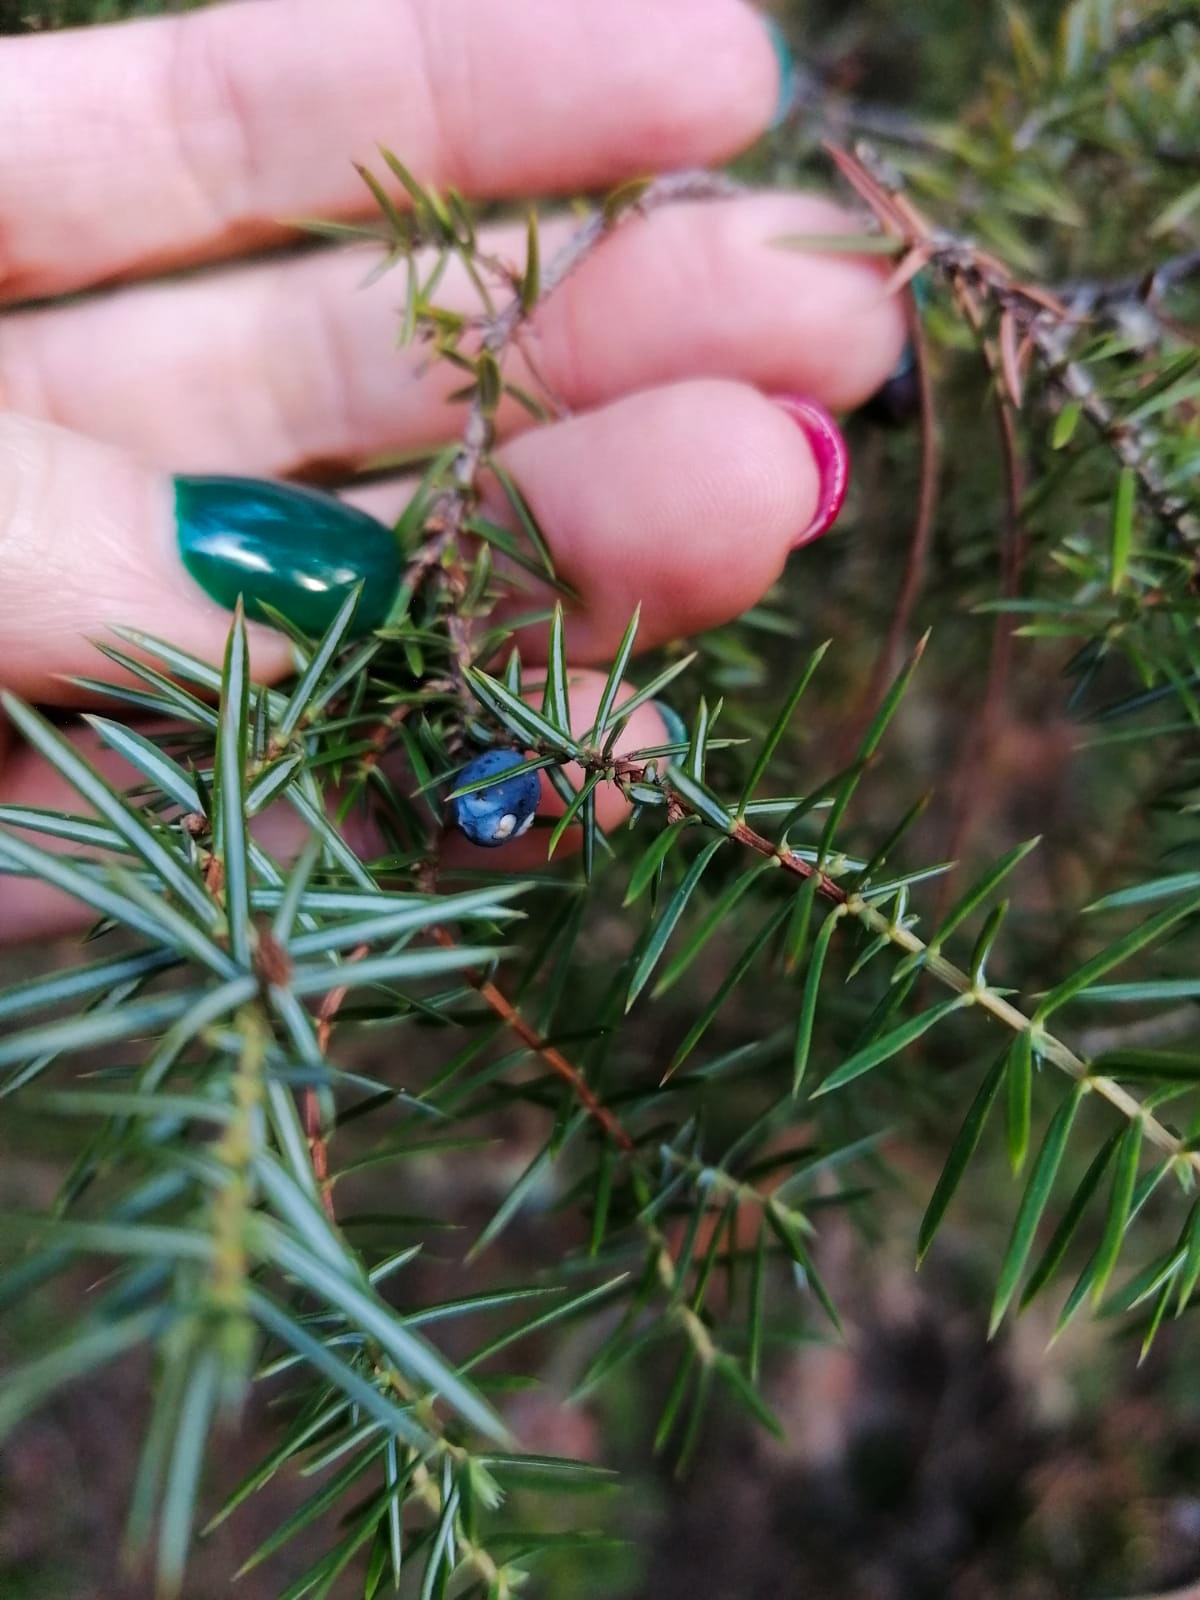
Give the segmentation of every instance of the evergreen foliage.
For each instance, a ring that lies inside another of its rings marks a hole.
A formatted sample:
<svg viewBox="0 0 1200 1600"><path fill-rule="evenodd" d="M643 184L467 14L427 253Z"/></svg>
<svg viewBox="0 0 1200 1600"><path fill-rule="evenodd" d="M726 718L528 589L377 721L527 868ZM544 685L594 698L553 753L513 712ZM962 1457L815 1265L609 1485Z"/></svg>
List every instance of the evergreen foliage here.
<svg viewBox="0 0 1200 1600"><path fill-rule="evenodd" d="M780 239L778 248L872 250L895 258L894 292L923 283L927 310L913 314L922 459L907 469L915 520L875 675L838 664L847 575L813 566L830 588L830 643L797 645L786 588L739 624L646 661L632 616L591 730L571 731L571 599L513 482L509 528L479 512L497 408L508 398L544 417L553 400L509 384L505 365L536 309L610 232L658 205L728 192L733 180L688 174L628 186L589 211L561 253L544 258L533 213L521 267L487 256L465 203L422 185L390 151L365 177L379 220L323 231L377 246L402 289L401 334L462 371L462 443L422 464L421 488L397 527L407 575L389 623L366 643L345 643L353 600L321 640L294 639L295 677L275 690L251 682L240 616L219 672L163 641L128 635L100 647L137 685L106 689L116 716L159 717L176 731L151 738L116 719L89 719L137 775L124 791L109 786L38 712L8 699L5 713L78 793L75 813L0 812L0 870L63 888L96 918L81 962L0 990L0 1094L29 1119L61 1127L73 1167L52 1207L5 1214L0 1304L10 1306L85 1259L103 1273L56 1344L5 1376L0 1426L10 1431L51 1395L137 1348L154 1353L155 1402L129 1510L130 1547L153 1541L162 1592L179 1588L195 1528L225 1518L277 1474L292 1474L296 1509L247 1560L257 1566L335 1508L336 1534L281 1600L328 1594L351 1567L368 1597L413 1578L413 1594L507 1597L564 1550L605 1539L604 1516L558 1498L611 1490L612 1473L582 1462L524 1454L504 1422L506 1397L569 1335L572 1397L595 1395L625 1366L669 1350L674 1376L654 1420L656 1446L686 1470L716 1394L777 1429L761 1380L775 1348L839 1332L838 1308L821 1275L822 1218L839 1210L864 1227L904 1189L885 1157L897 1121L935 1120L948 1103L960 1125L911 1219L912 1254L923 1258L997 1138L1011 1163L1008 1246L991 1262L993 1329L1041 1296L1056 1296L1058 1325L1088 1313L1121 1320L1145 1352L1167 1321L1194 1311L1200 1286L1200 1050L1155 1042L1154 1018L1200 999L1194 752L1200 709L1196 587L1200 374L1194 319L1200 275L1195 8L1149 9L1133 23L1103 0L1074 0L1048 29L1011 10L1010 60L952 124L885 116L802 77L796 117L755 170L835 173L873 220L850 240ZM966 629L995 628L991 668L970 716L986 732L1022 639L1112 786L1114 869L1080 908L1043 909L1033 839L955 872L963 835L931 850L917 786L890 765L890 746L926 671L950 676ZM519 749L564 797L565 816L535 836L581 844L571 862L519 877L438 869L457 773L490 746ZM418 1255L446 1250L435 1188L425 1214L357 1215L342 1203L362 1171L461 1170L519 1114L538 1136L464 1256L462 1293L423 1304L405 1286ZM273 1396L277 1443L219 1508L202 1496L204 1458L255 1384ZM574 1247L525 1281L496 1285L479 1265L506 1230L548 1206L568 1219ZM685 712L685 736L614 753L634 709L662 697ZM310 842L298 860L277 859L255 836L254 819L280 806L302 817ZM437 286L452 259L478 284L477 318L439 306ZM607 784L633 802L631 825L608 839L596 827L596 794ZM802 737L814 699L855 735L836 753ZM513 638L531 618L550 625L549 663L534 680ZM959 450L986 462L982 492L952 474ZM531 576L560 589L551 614L521 600ZM1117 843L1129 811L1134 772L1137 845ZM936 625L912 646L919 603Z"/></svg>

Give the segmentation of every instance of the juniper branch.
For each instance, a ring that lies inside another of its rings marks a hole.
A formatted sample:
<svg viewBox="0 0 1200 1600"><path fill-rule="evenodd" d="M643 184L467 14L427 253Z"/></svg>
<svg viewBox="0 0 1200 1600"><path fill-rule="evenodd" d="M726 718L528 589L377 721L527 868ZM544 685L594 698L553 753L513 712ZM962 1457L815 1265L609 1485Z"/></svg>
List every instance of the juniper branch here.
<svg viewBox="0 0 1200 1600"><path fill-rule="evenodd" d="M870 934L885 938L896 950L916 959L939 982L1015 1034L1030 1034L1037 1054L1110 1103L1127 1121L1141 1121L1147 1140L1200 1177L1200 1152L1169 1130L1137 1098L1114 1079L1094 1072L1089 1061L987 983L979 983L895 918L889 918L861 894L849 891L825 870L761 834L741 820L729 818L728 837L764 858L774 861L782 871L801 880L817 879L817 894L834 905L834 915L854 917ZM671 783L669 775L660 779L655 763L623 760L614 764L584 752L579 764L589 771L608 771L619 785L642 784L661 787L670 821L691 817L711 828L714 823Z"/></svg>
<svg viewBox="0 0 1200 1600"><path fill-rule="evenodd" d="M1071 356L1071 339L1081 320L1052 292L1023 282L996 256L980 249L973 241L931 224L899 188L899 176L860 149L857 158L831 145L828 151L841 172L870 206L884 229L902 241L913 259L943 279L957 295L967 290L1001 318L1012 318L1018 335L1040 356L1044 376L1065 400L1076 401L1098 438L1135 477L1142 499L1184 547L1200 548L1200 519L1184 498L1171 492L1155 456L1153 435L1142 424L1117 416L1082 363ZM1019 409L1022 397L1017 392L1009 396Z"/></svg>

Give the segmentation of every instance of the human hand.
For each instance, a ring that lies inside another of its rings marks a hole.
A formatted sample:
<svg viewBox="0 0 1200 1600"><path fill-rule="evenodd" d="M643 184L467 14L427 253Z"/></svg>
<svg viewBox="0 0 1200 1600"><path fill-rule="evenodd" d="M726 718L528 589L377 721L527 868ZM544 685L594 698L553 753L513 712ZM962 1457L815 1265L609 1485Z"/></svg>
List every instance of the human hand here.
<svg viewBox="0 0 1200 1600"><path fill-rule="evenodd" d="M39 703L79 704L68 675L105 675L90 641L121 622L218 661L229 621L218 599L263 597L286 612L297 569L336 588L365 576L364 611L386 611L393 547L376 525L288 495L286 528L263 532L262 513L280 491L205 482L212 473L281 478L332 460L348 467L383 449L422 449L456 438L455 376L394 345L395 291L388 279L361 293L362 254L339 250L239 260L288 236L277 218L352 215L363 194L351 164L386 143L425 181L481 197L580 191L647 171L723 161L767 128L781 91L777 51L759 16L736 0L610 0L602 7L552 0L343 0L251 0L182 17L0 43L0 302L18 306L0 322L0 685ZM772 235L853 228L834 206L800 196L765 195L668 209L616 232L536 316L538 367L573 415L537 429L519 411L501 412L502 458L549 536L558 569L583 597L568 638L581 669L610 655L636 602L643 602L642 647L726 621L762 597L794 545L821 530L833 501L804 412L770 397L804 395L836 410L858 405L888 376L903 344L902 319L870 261L769 249ZM0 725L0 803L76 809L62 780ZM74 910L42 886L3 879L0 938L28 937L62 927ZM287 641L255 624L250 645L256 675L268 681L290 670ZM393 518L409 491L401 481L351 491L344 499L374 517ZM241 560L202 563L204 512L241 538ZM496 229L494 250L519 258L521 231ZM542 849L532 836L503 853L518 866ZM650 713L629 731L644 745L660 737ZM88 758L115 772L113 758L80 733ZM472 308L466 279L441 293ZM547 252L570 224L549 222L543 233ZM622 809L614 793L600 819L611 826ZM587 678L572 705L587 718Z"/></svg>

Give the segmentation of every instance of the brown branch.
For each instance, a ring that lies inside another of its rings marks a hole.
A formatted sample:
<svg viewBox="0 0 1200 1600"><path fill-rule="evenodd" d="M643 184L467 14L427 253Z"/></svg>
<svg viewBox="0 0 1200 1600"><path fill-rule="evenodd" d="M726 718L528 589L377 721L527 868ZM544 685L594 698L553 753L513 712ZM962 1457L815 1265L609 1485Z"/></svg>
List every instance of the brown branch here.
<svg viewBox="0 0 1200 1600"><path fill-rule="evenodd" d="M301 1092L302 1118L314 1174L324 1211L329 1221L334 1224L336 1220L332 1196L332 1180L329 1167L328 1147L321 1117L319 1095L310 1085ZM348 991L348 985L341 985L325 993L317 1013L316 1039L321 1056L327 1055L332 1032L338 1013ZM360 944L346 957L346 964L358 961L368 953L368 945Z"/></svg>
<svg viewBox="0 0 1200 1600"><path fill-rule="evenodd" d="M303 1089L301 1097L301 1108L304 1131L309 1151L312 1168L324 1212L330 1223L336 1222L330 1186L328 1148L322 1125L319 1098L316 1090L310 1086Z"/></svg>
<svg viewBox="0 0 1200 1600"><path fill-rule="evenodd" d="M742 822L735 822L730 831L730 837L763 857L776 859L785 872L806 880L814 877L818 880L817 892L823 898L837 905L844 905L849 897L846 891L830 876L792 851L783 849Z"/></svg>
<svg viewBox="0 0 1200 1600"><path fill-rule="evenodd" d="M568 1083L579 1102L617 1147L628 1154L635 1149L633 1138L615 1115L599 1098L579 1070L554 1047L542 1039L494 983L477 971L467 970L466 979L486 1003L525 1046ZM327 1147L321 1123L319 1101L316 1091L310 1087L302 1092L303 1121L314 1172L327 1216L334 1221ZM341 985L326 992L317 1014L317 1044L323 1056L328 1050L332 1030L349 986ZM457 944L449 930L437 925L431 930L433 939L444 948L453 949ZM366 944L356 947L347 958L347 963L360 960L369 952Z"/></svg>
<svg viewBox="0 0 1200 1600"><path fill-rule="evenodd" d="M385 753L392 736L415 708L415 704L411 701L398 704L382 719L371 736L371 749L363 756L362 769L368 773L377 766Z"/></svg>
<svg viewBox="0 0 1200 1600"><path fill-rule="evenodd" d="M1174 531L1182 544L1192 549L1200 547L1200 520L1189 508L1187 501L1170 490L1152 456L1152 448L1144 428L1118 416L1099 392L1087 371L1068 355L1068 330L1061 324L1056 326L1034 320L1029 327L1029 336L1041 356L1049 379L1065 397L1078 403L1084 417L1122 465L1134 472L1140 495L1162 522Z"/></svg>
<svg viewBox="0 0 1200 1600"><path fill-rule="evenodd" d="M521 294L514 294L508 305L486 326L482 346L495 357L501 355L549 297L561 287L608 236L634 216L646 216L671 204L729 198L742 192L741 186L718 174L696 170L670 174L647 181L642 187L630 186L625 203L619 190L611 202L594 211L559 250L541 272L540 292L534 307L527 306Z"/></svg>
<svg viewBox="0 0 1200 1600"><path fill-rule="evenodd" d="M1017 438L1016 413L1019 403L1019 375L1014 372L1014 357L985 337L982 311L970 288L957 279L953 287L962 313L979 337L982 353L992 375L997 423L1005 469L1006 512L1001 551L1002 586L1006 599L1016 596L1024 557L1024 541L1021 512L1025 492L1024 469ZM1004 705L1012 658L1012 626L1010 618L1002 612L994 622L987 678L980 712L962 746L950 788L956 798L947 857L959 863L965 856L979 807L980 794L989 782L987 759L993 742L997 720ZM948 907L956 876L952 870L943 877L935 904L934 920L939 922Z"/></svg>
<svg viewBox="0 0 1200 1600"><path fill-rule="evenodd" d="M541 1059L570 1086L577 1100L618 1148L628 1154L636 1148L632 1137L612 1111L601 1101L579 1070L553 1046L539 1036L496 985L477 971L468 970L464 976L485 1002L525 1046ZM435 941L444 948L453 949L457 943L446 928L436 927L431 931Z"/></svg>
<svg viewBox="0 0 1200 1600"><path fill-rule="evenodd" d="M938 502L940 457L927 340L914 294L907 297L907 319L919 389L921 433L920 478L916 512L899 593L890 621L887 636L878 656L859 714L852 719L850 743L857 745L867 725L877 709L895 672L895 665L924 582Z"/></svg>
<svg viewBox="0 0 1200 1600"><path fill-rule="evenodd" d="M1162 295L1200 275L1200 249L1193 249L1168 258L1139 272L1118 279L1104 280L1073 280L1058 286L1056 293L1075 311L1087 314L1100 310L1152 303Z"/></svg>
<svg viewBox="0 0 1200 1600"><path fill-rule="evenodd" d="M1186 548L1200 549L1200 521L1186 499L1171 492L1155 456L1153 437L1142 425L1118 417L1083 366L1070 356L1070 338L1081 320L1054 292L1019 280L999 258L978 248L972 241L933 226L905 195L890 187L892 174L872 172L863 160L827 143L826 150L842 175L874 212L887 234L903 240L910 251L926 252L929 267L958 293L965 289L1001 316L1013 319L1013 336L1036 352L1048 381L1062 396L1079 404L1083 416L1120 464L1133 472L1141 499Z"/></svg>
<svg viewBox="0 0 1200 1600"><path fill-rule="evenodd" d="M856 891L847 891L823 870L757 833L742 821L729 820L728 835L762 856L776 860L783 870L802 879L817 878L819 895L834 903L833 917L851 916L868 931L920 963L937 981L1014 1033L1030 1035L1038 1055L1099 1095L1131 1122L1140 1122L1147 1140L1194 1173L1200 1174L1200 1152L1160 1121L1144 1103L1113 1078L1095 1072L1093 1064L1061 1038L1049 1032L1037 1015L1027 1015L1002 992L944 957L937 942L926 944L904 920L891 916ZM606 771L622 786L646 781L649 764L632 761L605 762L602 756L582 753L575 758L585 769ZM666 780L659 783L666 800L667 821L674 824L691 815L713 827L713 820L697 809Z"/></svg>
<svg viewBox="0 0 1200 1600"><path fill-rule="evenodd" d="M635 1141L609 1108L603 1104L579 1071L558 1050L541 1039L495 985L486 979L478 979L472 975L471 980L478 993L523 1043L570 1085L577 1099L616 1145L625 1152L633 1151Z"/></svg>

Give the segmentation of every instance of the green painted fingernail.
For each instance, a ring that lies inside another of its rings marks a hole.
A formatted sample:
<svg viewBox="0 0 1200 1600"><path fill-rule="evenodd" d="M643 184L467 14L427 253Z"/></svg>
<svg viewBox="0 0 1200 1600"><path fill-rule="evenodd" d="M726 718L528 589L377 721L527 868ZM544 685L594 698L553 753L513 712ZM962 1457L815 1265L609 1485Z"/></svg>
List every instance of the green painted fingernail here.
<svg viewBox="0 0 1200 1600"><path fill-rule="evenodd" d="M792 108L795 95L795 63L788 41L780 25L774 18L764 17L764 21L775 51L779 69L780 87L776 108L769 126L771 130L777 129L785 122Z"/></svg>
<svg viewBox="0 0 1200 1600"><path fill-rule="evenodd" d="M356 636L368 633L384 624L399 587L402 571L401 553L392 531L376 519L326 493L296 485L227 476L182 476L175 478L175 508L180 555L188 572L212 599L232 610L241 595L247 617L269 622L268 606L309 636L318 636L326 630L349 593L359 584L364 585L351 630Z"/></svg>

